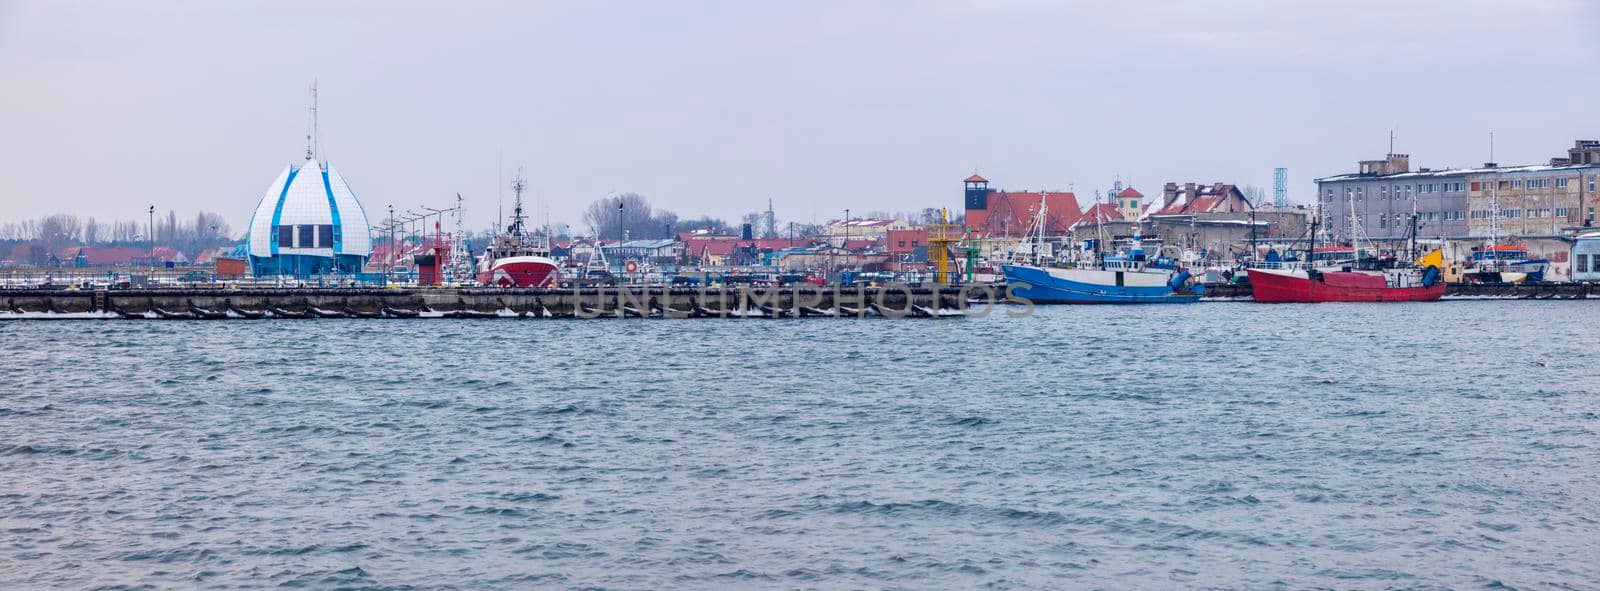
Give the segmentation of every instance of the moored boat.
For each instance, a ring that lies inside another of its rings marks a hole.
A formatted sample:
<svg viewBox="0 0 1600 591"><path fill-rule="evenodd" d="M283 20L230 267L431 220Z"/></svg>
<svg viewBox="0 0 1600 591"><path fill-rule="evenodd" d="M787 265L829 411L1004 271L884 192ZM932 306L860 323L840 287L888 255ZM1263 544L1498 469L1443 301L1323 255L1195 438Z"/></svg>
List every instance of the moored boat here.
<svg viewBox="0 0 1600 591"><path fill-rule="evenodd" d="M551 256L547 235L528 236L524 229L524 220L521 195L526 185L519 176L512 184L515 193L514 212L511 223L488 247L477 268L477 280L480 284L503 287L555 287L562 276L558 264Z"/></svg>
<svg viewBox="0 0 1600 591"><path fill-rule="evenodd" d="M1253 299L1258 302L1269 303L1374 302L1418 302L1438 300L1445 294L1446 285L1438 268L1430 267L1425 269L1405 268L1373 271L1359 270L1275 269L1247 268Z"/></svg>
<svg viewBox="0 0 1600 591"><path fill-rule="evenodd" d="M1548 259L1530 257L1527 246L1507 243L1473 247L1472 266L1461 275L1465 281L1483 283L1503 283L1542 282L1549 265Z"/></svg>
<svg viewBox="0 0 1600 591"><path fill-rule="evenodd" d="M1203 288L1191 278L1190 273L1168 260L1151 260L1147 257L1137 227L1127 245L1112 256L1096 256L1095 260L1071 267L1054 266L1044 254L1043 234L1046 205L1043 200L1030 233L1037 232L1030 262L1022 264L1005 264L1002 268L1011 298L1039 304L1130 304L1193 303L1200 299Z"/></svg>
<svg viewBox="0 0 1600 591"><path fill-rule="evenodd" d="M1253 301L1264 303L1384 302L1422 302L1439 300L1447 290L1442 270L1443 252L1436 250L1414 261L1369 258L1363 259L1361 255L1359 219L1351 215L1351 244L1348 249L1317 249L1316 244L1316 217L1309 230L1308 265L1279 268L1247 268ZM1337 255L1318 259L1317 253L1349 253L1351 260L1340 262ZM1411 241L1414 248L1417 215L1412 213Z"/></svg>

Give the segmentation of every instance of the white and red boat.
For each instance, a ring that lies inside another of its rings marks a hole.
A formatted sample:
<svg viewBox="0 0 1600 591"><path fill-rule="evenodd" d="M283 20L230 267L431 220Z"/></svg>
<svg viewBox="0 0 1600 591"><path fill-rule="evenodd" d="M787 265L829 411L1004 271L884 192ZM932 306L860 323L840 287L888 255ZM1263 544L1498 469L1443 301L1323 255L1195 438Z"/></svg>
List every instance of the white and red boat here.
<svg viewBox="0 0 1600 591"><path fill-rule="evenodd" d="M483 285L505 287L554 287L560 282L561 274L558 263L551 257L548 236L543 233L537 236L528 236L524 229L524 220L521 195L526 185L520 176L513 181L512 186L515 192L514 213L511 223L502 234L497 235L479 262L477 270L477 281Z"/></svg>

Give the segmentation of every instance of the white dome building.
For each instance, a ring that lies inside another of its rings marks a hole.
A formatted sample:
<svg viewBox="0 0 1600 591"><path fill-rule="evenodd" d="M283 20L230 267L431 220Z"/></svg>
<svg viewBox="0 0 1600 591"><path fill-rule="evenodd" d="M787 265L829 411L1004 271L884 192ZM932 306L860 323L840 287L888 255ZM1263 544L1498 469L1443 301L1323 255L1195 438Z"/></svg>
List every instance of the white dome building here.
<svg viewBox="0 0 1600 591"><path fill-rule="evenodd" d="M256 207L248 226L245 246L255 276L288 275L303 277L334 273L351 274L360 272L371 252L370 224L361 204L344 180L329 162L319 166L315 159L309 158L300 164L287 166L267 190Z"/></svg>

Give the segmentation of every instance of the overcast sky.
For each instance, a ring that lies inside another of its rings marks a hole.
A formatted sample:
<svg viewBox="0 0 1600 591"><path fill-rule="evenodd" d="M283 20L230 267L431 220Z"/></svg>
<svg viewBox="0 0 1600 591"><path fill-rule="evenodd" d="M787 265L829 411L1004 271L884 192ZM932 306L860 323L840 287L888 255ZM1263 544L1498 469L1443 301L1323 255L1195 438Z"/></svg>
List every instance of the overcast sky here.
<svg viewBox="0 0 1600 591"><path fill-rule="evenodd" d="M1442 0L1044 2L1035 0L888 2L372 2L40 2L0 0L0 222L60 212L139 220L145 208L217 211L241 232L250 211L282 167L303 155L309 84L319 80L322 154L339 167L375 221L385 205L445 204L462 192L476 227L493 223L501 161L508 177L520 165L556 220L577 223L583 205L612 191L634 191L683 216L713 214L733 220L773 200L780 220L825 220L844 209L904 211L930 206L960 207L960 180L976 170L1005 190L1076 189L1081 199L1121 177L1151 195L1166 181L1227 182L1271 187L1273 167L1288 166L1292 199L1310 201L1313 178L1351 170L1358 159L1382 157L1392 127L1414 166L1470 165L1486 161L1491 129L1500 163L1542 162L1581 138L1600 138L1600 0Z"/></svg>

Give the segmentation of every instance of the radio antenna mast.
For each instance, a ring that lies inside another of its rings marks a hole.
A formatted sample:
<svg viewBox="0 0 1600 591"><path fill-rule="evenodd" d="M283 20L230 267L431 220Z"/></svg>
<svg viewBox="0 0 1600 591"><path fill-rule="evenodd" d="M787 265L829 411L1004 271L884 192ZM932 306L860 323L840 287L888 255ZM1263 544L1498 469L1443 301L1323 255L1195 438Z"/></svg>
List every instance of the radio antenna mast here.
<svg viewBox="0 0 1600 591"><path fill-rule="evenodd" d="M309 126L306 138L306 159L309 160L315 159L317 155L317 137L318 111L317 83L315 78L310 88L311 102L309 109Z"/></svg>

